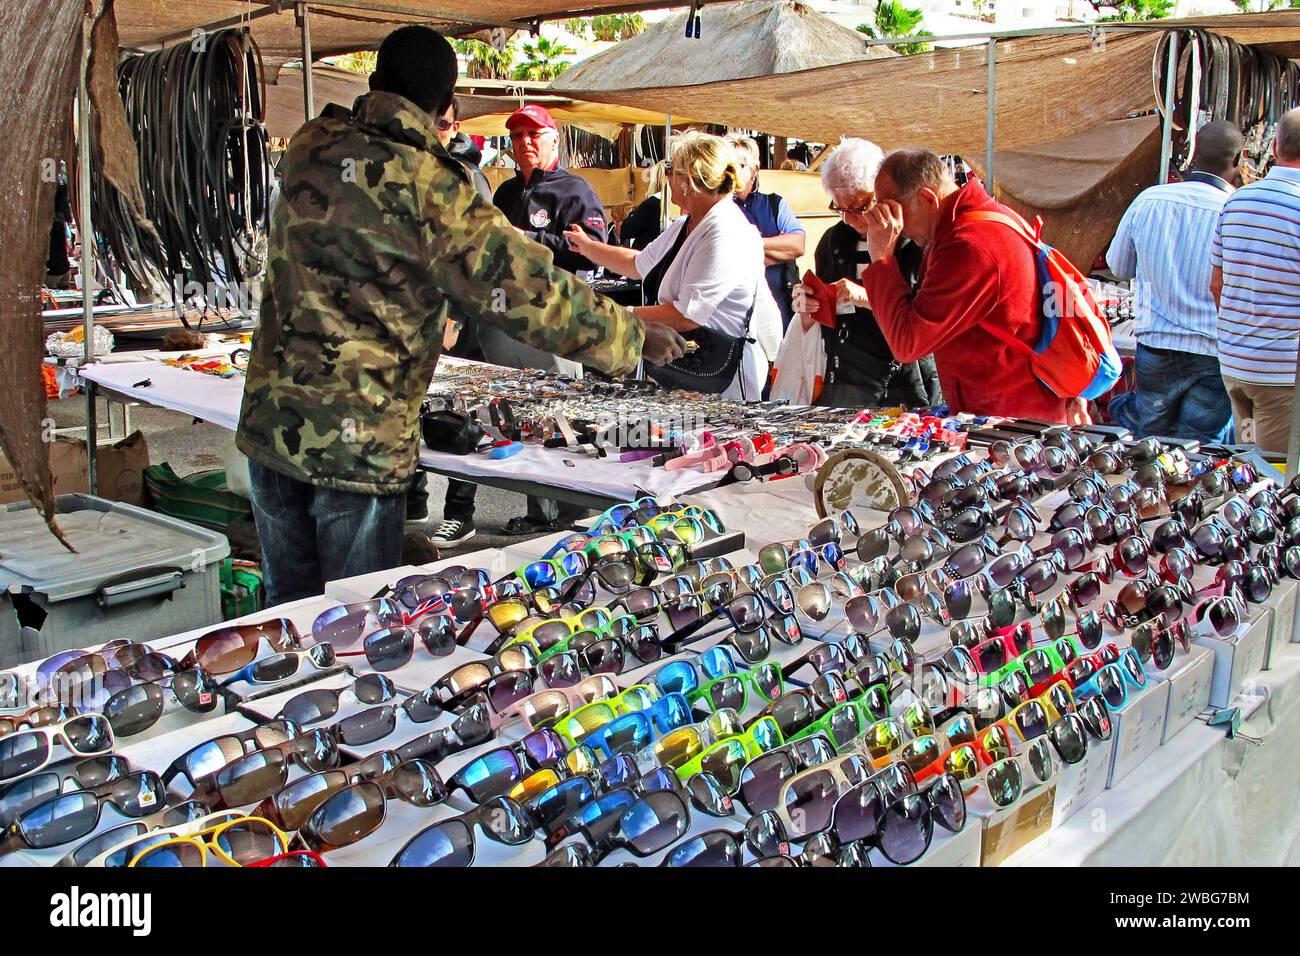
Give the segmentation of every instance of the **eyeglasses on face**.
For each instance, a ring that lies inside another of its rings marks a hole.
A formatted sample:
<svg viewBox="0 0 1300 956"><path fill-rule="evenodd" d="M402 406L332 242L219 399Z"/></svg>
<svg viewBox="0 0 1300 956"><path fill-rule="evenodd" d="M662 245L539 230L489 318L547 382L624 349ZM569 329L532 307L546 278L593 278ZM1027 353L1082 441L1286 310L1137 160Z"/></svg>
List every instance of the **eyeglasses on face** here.
<svg viewBox="0 0 1300 956"><path fill-rule="evenodd" d="M860 216L864 215L877 204L877 200L875 192L865 194L868 198L862 204L850 206L842 206L832 199L829 205L830 211L842 216L853 215Z"/></svg>

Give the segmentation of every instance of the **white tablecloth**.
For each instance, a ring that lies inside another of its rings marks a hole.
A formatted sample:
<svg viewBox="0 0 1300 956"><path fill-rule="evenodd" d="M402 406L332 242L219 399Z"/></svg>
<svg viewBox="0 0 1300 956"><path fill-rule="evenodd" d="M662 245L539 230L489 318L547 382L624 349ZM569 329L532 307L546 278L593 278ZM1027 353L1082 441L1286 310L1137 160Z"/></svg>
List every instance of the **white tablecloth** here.
<svg viewBox="0 0 1300 956"><path fill-rule="evenodd" d="M495 460L484 454L458 456L422 450L419 460L423 466L453 472L464 477L534 482L548 486L566 488L619 500L632 500L641 490L657 495L678 495L712 486L718 477L693 470L671 471L642 462L619 463L616 459L591 459L572 450L554 450L528 444L523 451L507 459ZM237 427L244 382L243 376L226 379L164 364L159 360L98 363L81 369L82 377L133 400L186 414L234 431ZM563 464L566 459L573 462L573 468ZM149 387L138 384L148 379Z"/></svg>

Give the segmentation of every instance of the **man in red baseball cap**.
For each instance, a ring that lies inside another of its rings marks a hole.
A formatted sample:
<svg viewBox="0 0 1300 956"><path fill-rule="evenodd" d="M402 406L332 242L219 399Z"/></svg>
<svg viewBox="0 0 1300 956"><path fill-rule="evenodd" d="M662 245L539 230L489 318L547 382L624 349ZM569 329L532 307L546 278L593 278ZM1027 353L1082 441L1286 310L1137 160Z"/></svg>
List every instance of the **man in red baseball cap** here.
<svg viewBox="0 0 1300 956"><path fill-rule="evenodd" d="M556 266L581 275L595 268L589 260L571 250L563 234L573 224L600 241L606 240L606 226L602 204L586 181L559 166L559 135L556 121L544 107L530 103L515 112L506 120L519 173L498 188L492 201L521 233L551 250ZM552 371L577 377L582 375L581 365L532 348L484 325L479 338L485 360L502 366ZM528 496L527 513L510 519L503 528L507 534L541 533L569 527L586 512L557 502ZM473 527L463 521L456 535L449 535L449 542ZM435 534L434 544L444 547Z"/></svg>

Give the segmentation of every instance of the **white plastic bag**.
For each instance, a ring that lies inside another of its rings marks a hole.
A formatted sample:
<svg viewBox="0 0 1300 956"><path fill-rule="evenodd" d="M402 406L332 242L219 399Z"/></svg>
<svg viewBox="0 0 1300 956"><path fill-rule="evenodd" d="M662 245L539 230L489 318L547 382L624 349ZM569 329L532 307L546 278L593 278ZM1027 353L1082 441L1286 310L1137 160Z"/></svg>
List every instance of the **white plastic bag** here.
<svg viewBox="0 0 1300 956"><path fill-rule="evenodd" d="M815 323L806 332L800 317L796 314L792 319L776 356L775 363L776 370L771 395L774 400L786 399L793 405L811 405L819 382L825 376L826 358L821 325Z"/></svg>
<svg viewBox="0 0 1300 956"><path fill-rule="evenodd" d="M758 291L750 324L750 336L756 339L760 347L770 363L775 362L782 340L782 320L779 308L776 303L766 282L759 282Z"/></svg>

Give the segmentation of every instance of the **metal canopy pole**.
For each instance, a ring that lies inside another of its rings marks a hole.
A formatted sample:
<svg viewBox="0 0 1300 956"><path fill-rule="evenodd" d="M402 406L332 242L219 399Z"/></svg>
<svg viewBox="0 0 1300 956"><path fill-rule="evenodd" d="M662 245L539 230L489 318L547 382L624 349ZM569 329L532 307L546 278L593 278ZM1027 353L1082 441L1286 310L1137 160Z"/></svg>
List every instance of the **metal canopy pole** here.
<svg viewBox="0 0 1300 956"><path fill-rule="evenodd" d="M667 176L665 175L662 182L661 209L661 229L666 229L670 220L669 215L670 190ZM671 114L665 113L664 147L664 161L666 165L669 158L669 144L672 132Z"/></svg>
<svg viewBox="0 0 1300 956"><path fill-rule="evenodd" d="M312 49L308 3L297 3L295 7L295 17L301 32L301 43L303 67L302 71L304 103L304 122L308 122L315 117L313 76L312 67Z"/></svg>
<svg viewBox="0 0 1300 956"><path fill-rule="evenodd" d="M81 271L83 302L83 364L89 364L94 358L93 316L95 260L91 202L91 122L87 80L90 41L88 30L83 29L81 66L77 105L78 121L78 176L79 186L78 233L81 246ZM91 495L97 494L97 475L96 452L98 437L95 390L94 383L83 379L83 387L86 398L86 437L88 472L88 490Z"/></svg>
<svg viewBox="0 0 1300 956"><path fill-rule="evenodd" d="M987 106L986 135L985 186L990 195L994 195L994 162L996 106L996 72L997 38L990 37L987 42L987 92L986 96Z"/></svg>
<svg viewBox="0 0 1300 956"><path fill-rule="evenodd" d="M1162 120L1162 135L1158 184L1163 184L1168 182L1172 152L1172 141L1174 101L1179 50L1179 33L1171 30L1164 97L1164 114Z"/></svg>

